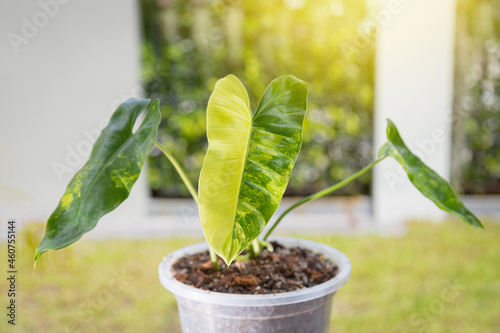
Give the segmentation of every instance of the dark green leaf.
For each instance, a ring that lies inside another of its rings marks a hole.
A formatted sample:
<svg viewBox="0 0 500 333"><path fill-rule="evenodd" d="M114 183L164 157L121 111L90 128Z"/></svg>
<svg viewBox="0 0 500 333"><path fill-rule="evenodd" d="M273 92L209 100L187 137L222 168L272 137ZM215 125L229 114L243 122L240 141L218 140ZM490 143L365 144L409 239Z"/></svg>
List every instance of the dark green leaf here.
<svg viewBox="0 0 500 333"><path fill-rule="evenodd" d="M379 152L379 157L388 156L394 158L403 167L412 183L423 195L431 200L441 209L455 215L465 222L473 226L483 227L481 223L464 205L454 192L449 183L428 167L408 149L400 136L396 127L392 121L388 119L387 133L387 137L389 141L382 146Z"/></svg>
<svg viewBox="0 0 500 333"><path fill-rule="evenodd" d="M35 263L41 254L49 249L61 249L77 241L84 234L94 228L101 217L118 207L129 195L131 189L139 176L142 167L154 144L160 119L159 104L157 100L150 104L150 99L130 99L119 106L112 116L108 125L102 132L95 144L88 161L76 174L70 182L59 204L48 220L44 237L35 254ZM138 117L147 107L147 112L143 121L139 128L133 134L133 127Z"/></svg>

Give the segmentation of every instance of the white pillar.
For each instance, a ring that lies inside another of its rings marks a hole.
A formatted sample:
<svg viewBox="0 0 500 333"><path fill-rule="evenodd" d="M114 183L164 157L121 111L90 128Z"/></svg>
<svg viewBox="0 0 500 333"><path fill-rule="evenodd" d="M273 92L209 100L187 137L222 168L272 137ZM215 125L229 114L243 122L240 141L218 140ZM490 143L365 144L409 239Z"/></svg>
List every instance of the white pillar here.
<svg viewBox="0 0 500 333"><path fill-rule="evenodd" d="M95 138L100 130L102 120L106 121L122 100L141 94L140 77L140 34L138 5L135 0L80 1L56 0L35 1L2 1L0 8L0 221L13 217L22 220L36 220L45 222L58 203L70 179L87 159L91 140ZM145 180L142 176L132 194L133 199L120 207L112 216L138 216L145 213L148 195Z"/></svg>
<svg viewBox="0 0 500 333"><path fill-rule="evenodd" d="M398 127L402 136L408 147L439 174L448 180L450 172L451 136L451 116L453 93L454 47L455 29L455 0L434 0L384 0L377 11L381 28L378 36L376 60L375 137L376 153L385 140L386 118L392 119ZM400 167L394 160L383 162L375 168L372 194L374 217L376 221L383 224L400 223L412 219L440 219L445 215L413 187Z"/></svg>

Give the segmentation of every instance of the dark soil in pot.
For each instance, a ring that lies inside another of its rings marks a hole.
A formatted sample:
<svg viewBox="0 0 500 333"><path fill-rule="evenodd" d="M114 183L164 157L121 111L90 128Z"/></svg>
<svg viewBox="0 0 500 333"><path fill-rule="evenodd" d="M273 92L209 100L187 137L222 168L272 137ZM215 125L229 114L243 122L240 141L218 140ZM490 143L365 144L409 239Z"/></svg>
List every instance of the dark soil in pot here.
<svg viewBox="0 0 500 333"><path fill-rule="evenodd" d="M338 268L335 264L320 255L309 250L296 247L287 248L273 241L274 252L263 249L257 258L246 261L236 261L229 268L220 261L221 271L214 271L208 251L183 257L174 263L172 267L174 277L182 283L202 289L219 292L238 294L267 294L287 292L317 285L329 280L337 274Z"/></svg>

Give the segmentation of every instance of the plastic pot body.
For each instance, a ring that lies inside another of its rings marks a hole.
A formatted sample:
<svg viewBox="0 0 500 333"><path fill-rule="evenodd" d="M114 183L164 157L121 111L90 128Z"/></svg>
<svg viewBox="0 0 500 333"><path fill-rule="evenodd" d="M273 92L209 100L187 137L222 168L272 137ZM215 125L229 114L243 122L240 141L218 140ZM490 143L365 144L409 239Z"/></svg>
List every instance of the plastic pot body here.
<svg viewBox="0 0 500 333"><path fill-rule="evenodd" d="M252 306L235 306L210 304L193 301L176 295L182 329L183 333L200 332L263 332L267 333L276 332L296 332L327 333L329 329L330 315L332 304L332 293L314 300L284 305Z"/></svg>
<svg viewBox="0 0 500 333"><path fill-rule="evenodd" d="M341 252L333 248L317 242L293 238L276 237L271 240L275 240L287 247L297 247L305 248L322 255L336 264L339 268L338 274L332 279L316 286L295 291L268 295L240 295L214 292L198 289L184 284L178 281L172 276L171 267L174 262L183 256L208 250L208 245L204 243L195 244L178 250L164 257L159 267L159 273L160 281L164 287L173 293L177 301L181 325L183 333L230 333L245 332L276 333L280 332L293 333L324 333L329 331L332 300L336 291L348 281L351 271L351 264L348 258Z"/></svg>

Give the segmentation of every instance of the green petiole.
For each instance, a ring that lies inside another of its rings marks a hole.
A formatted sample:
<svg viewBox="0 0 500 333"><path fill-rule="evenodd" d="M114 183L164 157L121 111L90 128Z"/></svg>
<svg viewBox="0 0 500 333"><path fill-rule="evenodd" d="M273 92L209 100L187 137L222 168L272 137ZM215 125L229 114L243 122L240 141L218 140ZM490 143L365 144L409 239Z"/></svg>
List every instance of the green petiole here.
<svg viewBox="0 0 500 333"><path fill-rule="evenodd" d="M295 203L281 214L268 231L263 239L265 242L270 235L285 216L294 209L303 204L308 202L322 197L346 185L355 179L359 177L368 171L372 168L378 163L388 156L384 156L380 158L356 173L336 184L323 190L306 197L300 200Z"/></svg>
<svg viewBox="0 0 500 333"><path fill-rule="evenodd" d="M169 160L174 167L188 189L195 202L198 204L198 195L196 190L192 184L184 171L181 166L175 158L168 150L167 148L157 141L155 141L155 144L160 150ZM211 261L213 265L215 270L221 270L218 264L218 260L217 255L209 245L209 250Z"/></svg>

